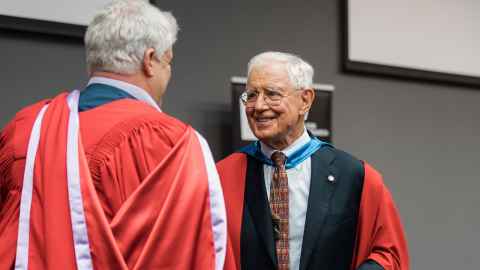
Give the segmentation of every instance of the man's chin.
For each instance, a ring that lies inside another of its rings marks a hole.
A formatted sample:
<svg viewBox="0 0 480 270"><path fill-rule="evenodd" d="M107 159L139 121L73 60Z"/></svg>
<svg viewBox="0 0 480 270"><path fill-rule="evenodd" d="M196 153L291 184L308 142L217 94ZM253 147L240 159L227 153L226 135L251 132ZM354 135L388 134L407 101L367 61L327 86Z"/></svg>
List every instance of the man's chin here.
<svg viewBox="0 0 480 270"><path fill-rule="evenodd" d="M268 130L255 130L254 133L257 138L261 141L269 141L273 139L275 134L272 131Z"/></svg>

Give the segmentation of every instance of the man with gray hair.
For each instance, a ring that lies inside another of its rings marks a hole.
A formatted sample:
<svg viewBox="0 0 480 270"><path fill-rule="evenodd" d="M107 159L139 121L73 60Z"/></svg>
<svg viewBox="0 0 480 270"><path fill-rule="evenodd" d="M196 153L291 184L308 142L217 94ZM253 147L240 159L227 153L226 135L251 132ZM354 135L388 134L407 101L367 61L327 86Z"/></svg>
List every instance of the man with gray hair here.
<svg viewBox="0 0 480 270"><path fill-rule="evenodd" d="M175 18L145 1L137 0L121 0L113 2L97 13L87 30L85 38L86 58L90 79L84 90L61 94L28 107L19 112L0 134L0 269L157 269L223 269L226 246L226 218L223 195L214 162L207 143L193 128L162 112L159 106L171 76L171 64L178 28Z"/></svg>
<svg viewBox="0 0 480 270"><path fill-rule="evenodd" d="M228 237L226 269L299 270L329 269L342 270L409 270L407 246L400 219L392 198L379 173L366 163L312 136L305 128L305 117L312 105L315 95L312 85L314 71L311 65L295 55L278 52L266 52L253 57L248 64L248 78L245 91L241 96L251 130L259 140L222 160L217 165L225 197L228 222Z"/></svg>

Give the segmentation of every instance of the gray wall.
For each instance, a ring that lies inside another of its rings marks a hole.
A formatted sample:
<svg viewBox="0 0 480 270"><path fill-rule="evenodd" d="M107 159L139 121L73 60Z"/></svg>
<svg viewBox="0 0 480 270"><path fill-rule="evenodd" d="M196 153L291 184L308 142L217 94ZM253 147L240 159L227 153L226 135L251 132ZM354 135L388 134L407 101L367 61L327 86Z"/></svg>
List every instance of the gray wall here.
<svg viewBox="0 0 480 270"><path fill-rule="evenodd" d="M466 88L404 80L346 74L340 71L341 61L340 54L342 46L340 39L342 28L338 0L319 1L307 0L283 2L271 0L265 1L158 1L163 9L172 10L182 28L175 48L174 75L166 98L165 111L191 124L207 137L218 160L229 152L231 124L229 78L234 75L244 75L246 62L254 54L267 50L278 50L295 52L311 62L316 69L316 82L335 84L333 123L335 144L372 164L381 171L397 202L407 233L412 260L412 269L479 269L480 217L477 208L480 204L477 193L480 188L478 172L480 126L475 119L480 112L480 89ZM60 89L69 89L83 86L85 78L82 41L5 31L0 31L0 50L3 62L0 66L1 91L0 125L4 124L20 107L55 93Z"/></svg>

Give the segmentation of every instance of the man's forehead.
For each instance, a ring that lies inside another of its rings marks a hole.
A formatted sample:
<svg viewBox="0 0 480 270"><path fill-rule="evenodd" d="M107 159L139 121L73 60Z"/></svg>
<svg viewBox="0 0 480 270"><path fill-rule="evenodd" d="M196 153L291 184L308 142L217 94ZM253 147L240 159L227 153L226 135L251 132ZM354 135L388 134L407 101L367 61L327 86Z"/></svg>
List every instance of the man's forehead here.
<svg viewBox="0 0 480 270"><path fill-rule="evenodd" d="M259 63L253 66L251 72L256 71L256 72L285 73L287 72L287 63L283 61L271 60L270 61L266 61L261 63Z"/></svg>
<svg viewBox="0 0 480 270"><path fill-rule="evenodd" d="M285 64L276 62L277 63L268 63L253 67L249 74L247 81L247 85L253 85L276 84L289 84L289 79Z"/></svg>

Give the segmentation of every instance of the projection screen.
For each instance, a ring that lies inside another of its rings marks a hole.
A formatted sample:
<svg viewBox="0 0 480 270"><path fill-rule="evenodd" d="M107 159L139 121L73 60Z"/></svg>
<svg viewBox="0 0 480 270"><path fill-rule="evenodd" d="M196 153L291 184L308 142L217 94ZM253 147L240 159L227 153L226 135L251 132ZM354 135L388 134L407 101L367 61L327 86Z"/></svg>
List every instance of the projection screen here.
<svg viewBox="0 0 480 270"><path fill-rule="evenodd" d="M480 1L476 0L345 0L346 29L345 33L346 43L344 64L347 70L391 75L421 79L473 85L480 86L480 54L476 51L480 46L480 17L478 13L480 9Z"/></svg>

